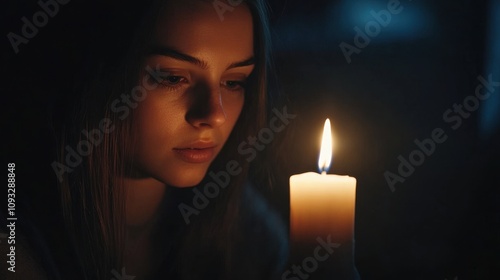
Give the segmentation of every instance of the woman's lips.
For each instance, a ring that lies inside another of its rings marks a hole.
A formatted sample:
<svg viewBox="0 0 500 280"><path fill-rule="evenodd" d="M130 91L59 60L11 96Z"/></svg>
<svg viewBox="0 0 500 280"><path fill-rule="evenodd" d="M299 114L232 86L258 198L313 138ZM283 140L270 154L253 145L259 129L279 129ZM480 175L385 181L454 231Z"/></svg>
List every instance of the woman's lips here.
<svg viewBox="0 0 500 280"><path fill-rule="evenodd" d="M184 148L173 148L174 152L180 157L180 159L188 163L203 163L208 162L214 158L216 145L209 143L197 143Z"/></svg>

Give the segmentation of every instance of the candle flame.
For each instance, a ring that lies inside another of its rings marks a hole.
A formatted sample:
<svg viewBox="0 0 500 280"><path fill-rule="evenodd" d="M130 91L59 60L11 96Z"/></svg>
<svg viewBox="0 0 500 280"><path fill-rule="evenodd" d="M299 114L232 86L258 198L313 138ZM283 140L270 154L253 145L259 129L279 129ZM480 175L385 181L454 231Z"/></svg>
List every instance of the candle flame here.
<svg viewBox="0 0 500 280"><path fill-rule="evenodd" d="M331 129L330 120L327 118L325 122L324 127L321 144L320 155L319 154L318 166L320 173L325 173L329 170L331 162L332 156L332 136Z"/></svg>

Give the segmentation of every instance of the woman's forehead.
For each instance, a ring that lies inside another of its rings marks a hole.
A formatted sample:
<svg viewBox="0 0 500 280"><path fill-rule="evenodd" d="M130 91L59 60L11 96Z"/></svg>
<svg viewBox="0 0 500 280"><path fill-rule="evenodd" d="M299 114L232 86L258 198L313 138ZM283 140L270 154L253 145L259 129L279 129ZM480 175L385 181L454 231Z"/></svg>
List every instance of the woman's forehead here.
<svg viewBox="0 0 500 280"><path fill-rule="evenodd" d="M181 1L176 0L167 2L160 12L155 28L154 37L152 45L169 47L192 55L198 55L203 56L208 53L223 52L228 56L234 56L235 60L247 58L253 54L254 38L252 14L246 4L242 4L225 13L222 21L218 15L217 11L210 2L195 0Z"/></svg>

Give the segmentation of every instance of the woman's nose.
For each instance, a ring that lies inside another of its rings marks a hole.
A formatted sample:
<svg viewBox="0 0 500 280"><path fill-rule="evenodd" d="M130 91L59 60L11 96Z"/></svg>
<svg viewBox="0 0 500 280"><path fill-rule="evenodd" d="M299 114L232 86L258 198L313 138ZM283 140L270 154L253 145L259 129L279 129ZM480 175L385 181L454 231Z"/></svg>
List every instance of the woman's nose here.
<svg viewBox="0 0 500 280"><path fill-rule="evenodd" d="M226 117L222 100L222 96L219 88L211 88L204 86L200 86L195 90L193 92L193 101L186 115L186 120L195 127L201 127L205 126L218 127L225 123Z"/></svg>

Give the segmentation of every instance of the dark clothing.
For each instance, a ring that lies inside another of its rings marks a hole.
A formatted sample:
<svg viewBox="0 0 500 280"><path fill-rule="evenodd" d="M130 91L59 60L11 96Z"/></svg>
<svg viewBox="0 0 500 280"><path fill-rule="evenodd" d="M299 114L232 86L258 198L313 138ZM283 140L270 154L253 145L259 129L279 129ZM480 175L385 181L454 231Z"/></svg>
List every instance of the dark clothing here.
<svg viewBox="0 0 500 280"><path fill-rule="evenodd" d="M232 275L230 279L279 279L288 255L288 232L282 218L272 209L261 195L251 186L247 185L244 192L238 226L234 228L237 232L233 252L230 263L232 269L237 275ZM66 262L70 264L72 252L63 252L71 247L62 240L54 242L54 237L47 238L47 233L38 229L35 222L26 217L18 217L18 226L16 230L16 260L15 273L7 271L7 262L2 262L1 279L20 279L24 280L37 279L44 280L75 279L75 275L71 276L71 269L60 264ZM197 261L208 263L204 267L210 269L197 279L220 279L220 265L218 256L204 256L209 258ZM167 263L168 268L156 275L153 279L184 279L175 268ZM112 271L107 279L133 279L132 275L128 275L126 268ZM173 236L165 237L170 240L166 244L178 242L177 236L182 235L182 230L172 231ZM174 262L178 254L175 249L166 258L166 262ZM2 252L8 252L9 246L3 237L0 246ZM2 228L2 236L8 234L7 229ZM175 244L171 244L165 248L176 248ZM211 272L211 263L215 264ZM198 269L194 265L193 270ZM73 261L72 265L76 265Z"/></svg>

